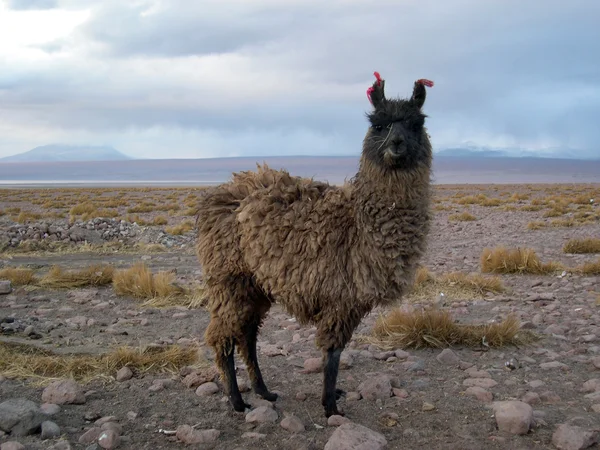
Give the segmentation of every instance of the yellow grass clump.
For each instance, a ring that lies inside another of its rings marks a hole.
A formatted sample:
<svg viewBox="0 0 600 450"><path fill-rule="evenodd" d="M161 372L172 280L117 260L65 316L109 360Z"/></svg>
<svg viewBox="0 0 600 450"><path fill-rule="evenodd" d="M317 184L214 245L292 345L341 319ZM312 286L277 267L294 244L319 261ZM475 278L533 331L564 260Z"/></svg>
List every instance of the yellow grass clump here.
<svg viewBox="0 0 600 450"><path fill-rule="evenodd" d="M536 230L544 228L547 226L545 222L539 221L532 221L528 223L527 228L529 230Z"/></svg>
<svg viewBox="0 0 600 450"><path fill-rule="evenodd" d="M505 289L501 280L498 276L484 276L477 274L468 274L460 272L453 272L437 276L429 272L427 268L421 267L416 274L412 292L408 295L411 300L434 300L440 292L444 293L448 299L464 300L479 297L488 292L498 293L504 291Z"/></svg>
<svg viewBox="0 0 600 450"><path fill-rule="evenodd" d="M66 270L58 266L53 266L49 271L39 282L39 286L50 288L64 288L68 289L89 286L103 286L111 283L113 278L114 267L106 265L92 265L86 268L75 270Z"/></svg>
<svg viewBox="0 0 600 450"><path fill-rule="evenodd" d="M449 222L450 221L473 221L477 220L477 218L468 212L465 211L459 214L453 214L448 217Z"/></svg>
<svg viewBox="0 0 600 450"><path fill-rule="evenodd" d="M153 225L165 225L168 223L168 219L166 217L162 216L157 216L152 220Z"/></svg>
<svg viewBox="0 0 600 450"><path fill-rule="evenodd" d="M73 206L69 211L70 216L76 216L88 213L91 213L96 210L96 207L90 202L84 202Z"/></svg>
<svg viewBox="0 0 600 450"><path fill-rule="evenodd" d="M110 378L122 367L127 366L137 373L154 372L168 372L175 373L183 366L204 364L199 358L198 350L195 346L183 347L174 345L165 347L120 347L108 353L101 355L77 354L64 355L25 345L0 343L0 373L9 378L34 379L40 384L46 384L56 379L71 378L84 383L97 378Z"/></svg>
<svg viewBox="0 0 600 450"><path fill-rule="evenodd" d="M21 268L8 267L0 270L0 279L6 279L10 281L13 285L18 286L22 286L35 284L37 281L33 269Z"/></svg>
<svg viewBox="0 0 600 450"><path fill-rule="evenodd" d="M185 221L175 226L165 228L165 232L166 232L173 235L181 235L187 232L188 232L194 228L194 224L189 221Z"/></svg>
<svg viewBox="0 0 600 450"><path fill-rule="evenodd" d="M580 266L579 266L573 271L586 275L600 275L600 257L597 261L593 262L589 262L585 263Z"/></svg>
<svg viewBox="0 0 600 450"><path fill-rule="evenodd" d="M42 215L38 213L34 213L29 211L23 211L21 212L20 212L16 219L16 222L23 224L27 222L32 221L38 220L42 218Z"/></svg>
<svg viewBox="0 0 600 450"><path fill-rule="evenodd" d="M485 248L482 253L481 258L481 271L484 273L490 273L511 274L515 273L522 274L546 274L555 272L564 268L561 264L552 262L548 263L542 263L539 259L534 250L530 248L520 248L510 249L500 246L493 249Z"/></svg>
<svg viewBox="0 0 600 450"><path fill-rule="evenodd" d="M563 247L563 252L568 253L579 254L600 253L600 238L586 238L584 239L572 239L567 242Z"/></svg>
<svg viewBox="0 0 600 450"><path fill-rule="evenodd" d="M117 271L114 275L113 280L113 284L116 294L124 296L129 296L140 299L149 300L159 298L163 299L180 296L186 293L184 289L175 284L175 274L163 271L153 274L147 266L142 263L138 263L130 268Z"/></svg>
<svg viewBox="0 0 600 450"><path fill-rule="evenodd" d="M451 346L488 347L500 347L508 345L519 345L527 343L533 339L533 335L521 329L519 320L511 315L499 323L475 325L459 324L454 321L448 311L432 308L427 308L410 312L399 309L394 309L384 316L380 316L374 326L370 342L387 349L402 348L422 348L431 347L438 348Z"/></svg>

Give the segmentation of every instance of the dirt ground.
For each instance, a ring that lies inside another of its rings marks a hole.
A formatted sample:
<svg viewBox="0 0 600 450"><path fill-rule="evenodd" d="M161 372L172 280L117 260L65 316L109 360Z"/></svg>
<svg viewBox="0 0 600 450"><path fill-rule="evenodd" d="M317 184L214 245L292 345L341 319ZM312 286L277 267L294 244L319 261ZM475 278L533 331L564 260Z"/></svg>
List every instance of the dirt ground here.
<svg viewBox="0 0 600 450"><path fill-rule="evenodd" d="M380 309L364 319L347 351L347 363L340 372L338 386L349 394L357 392L360 383L380 373L394 378L399 395L376 401L348 395L339 402L348 419L385 435L389 449L553 449L552 436L559 424L568 423L589 430L600 430L600 396L583 391L585 381L600 378L600 305L600 274L561 273L500 275L507 292L484 294L475 299L447 298L444 305L460 323L483 323L502 320L510 313L516 314L525 326L540 336L540 340L519 348L453 348L461 363L444 365L436 357L442 349L403 349L409 354L386 354L361 338L370 334ZM314 343L314 328L300 326L276 305L271 311L259 337L259 360L268 387L281 395L274 405L279 420L256 424L246 422L242 413L234 413L221 392L201 397L181 382L181 373L144 373L122 382L104 378L85 384L86 400L82 405L64 405L52 418L72 448L98 448L78 442L97 418L112 416L123 427L121 449L172 449L186 447L175 436L161 433L185 424L221 432L214 444L188 446L192 448L238 449L322 449L336 428L328 425L320 403L321 373L304 373L304 361L321 355ZM482 249L497 246L533 248L543 262L556 261L570 268L598 260L599 254L567 254L562 246L572 238L600 237L600 185L551 185L505 186L436 186L433 227L423 265L435 274L480 272ZM204 309L142 307L136 299L117 296L111 286L98 288L54 289L15 287L11 294L0 296L0 318L32 325L37 334L0 333L0 342L16 342L48 349L61 354L100 354L122 345L198 345L205 365L211 364L211 351L203 346L203 334L210 318ZM175 269L179 283L192 285L202 278L191 244L154 253L119 252L19 252L13 248L0 252L0 267L30 267L43 275L53 264L72 269L104 262L123 269L143 260L153 271ZM535 411L532 429L523 436L498 431L491 404L466 394L464 382L474 368L487 373L479 376L493 379L497 384L487 387L494 401L527 399ZM0 210L45 211L39 198L64 200L64 192L48 190L24 190L2 195ZM44 387L38 380L0 377L0 403L9 398L25 398L40 404ZM1 436L0 444L15 439L29 449L47 449L60 439L42 441L39 434L25 437ZM302 420L306 430L292 433L279 424L290 413ZM166 201L183 203L186 191L152 190L152 196L172 196ZM481 199L467 199L480 194L499 200L499 205L483 206ZM471 221L456 221L450 216L467 211L476 218ZM0 216L0 228L14 224L12 215ZM519 361L516 370L508 370L504 363L514 357ZM171 379L160 388L151 388L157 379ZM239 378L247 379L243 364L238 366ZM250 403L259 404L250 392L243 394ZM183 218L169 214L169 226ZM139 214L151 221L156 211ZM69 319L84 316L87 320L74 322ZM547 212L558 209L562 213L553 216ZM193 244L193 230L187 233Z"/></svg>

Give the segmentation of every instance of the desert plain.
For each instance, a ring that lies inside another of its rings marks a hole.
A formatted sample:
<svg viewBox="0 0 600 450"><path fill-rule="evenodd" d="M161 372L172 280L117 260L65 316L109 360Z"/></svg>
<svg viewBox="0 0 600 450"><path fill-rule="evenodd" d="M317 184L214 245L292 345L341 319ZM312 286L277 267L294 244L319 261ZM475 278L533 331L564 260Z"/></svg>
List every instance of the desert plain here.
<svg viewBox="0 0 600 450"><path fill-rule="evenodd" d="M280 395L272 405L250 393L244 365L238 360L237 374L245 398L254 408L246 414L234 412L228 404L202 335L209 321L202 290L202 272L195 255L195 204L203 188L86 188L0 189L0 444L2 449L170 449L181 448L242 449L509 449L583 449L600 443L600 184L523 184L515 185L435 185L432 207L433 223L427 251L411 293L392 308L377 309L364 319L343 355L338 384L347 394L338 402L346 416L325 418L321 404L321 355L314 343L315 328L300 325L280 307L274 305L259 335L259 361L268 387Z"/></svg>

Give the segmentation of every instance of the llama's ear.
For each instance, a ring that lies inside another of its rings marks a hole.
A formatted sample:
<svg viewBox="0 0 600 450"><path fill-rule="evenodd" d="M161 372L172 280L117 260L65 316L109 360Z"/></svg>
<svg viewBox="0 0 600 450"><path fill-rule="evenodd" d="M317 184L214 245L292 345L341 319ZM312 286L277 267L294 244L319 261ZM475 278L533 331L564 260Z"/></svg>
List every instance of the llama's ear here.
<svg viewBox="0 0 600 450"><path fill-rule="evenodd" d="M429 80L421 79L415 82L412 96L411 101L417 108L421 108L424 104L426 97L426 87L433 87L433 82Z"/></svg>
<svg viewBox="0 0 600 450"><path fill-rule="evenodd" d="M374 72L376 80L371 87L367 90L367 96L369 100L375 108L379 107L386 101L384 89L385 85L385 80L381 79L379 72Z"/></svg>

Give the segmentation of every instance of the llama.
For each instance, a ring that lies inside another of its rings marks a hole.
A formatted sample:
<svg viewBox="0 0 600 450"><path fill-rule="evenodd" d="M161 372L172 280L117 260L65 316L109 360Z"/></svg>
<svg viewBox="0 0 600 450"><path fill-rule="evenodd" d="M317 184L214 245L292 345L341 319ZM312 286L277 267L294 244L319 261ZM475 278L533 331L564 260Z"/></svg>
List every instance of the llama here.
<svg viewBox="0 0 600 450"><path fill-rule="evenodd" d="M257 358L257 333L271 305L277 302L302 324L312 323L317 327L316 344L324 353L322 401L326 416L341 414L336 402L344 392L336 388L340 355L359 323L374 307L399 301L412 283L417 263L424 252L430 221L430 178L432 151L422 110L430 80L418 80L409 99L386 99L384 91L385 82L375 71L376 80L366 92L374 110L367 116L370 124L364 140L358 173L346 185L339 187L305 178L290 176L288 172L257 165L257 170L233 174L231 181L213 188L200 199L199 210L197 254L204 272L211 318L205 334L206 343L214 348L216 364L221 374L225 390L235 411L241 412L249 408L238 390L234 361L235 345L245 361L253 391L266 400L275 401L278 395L269 392L261 374Z"/></svg>

